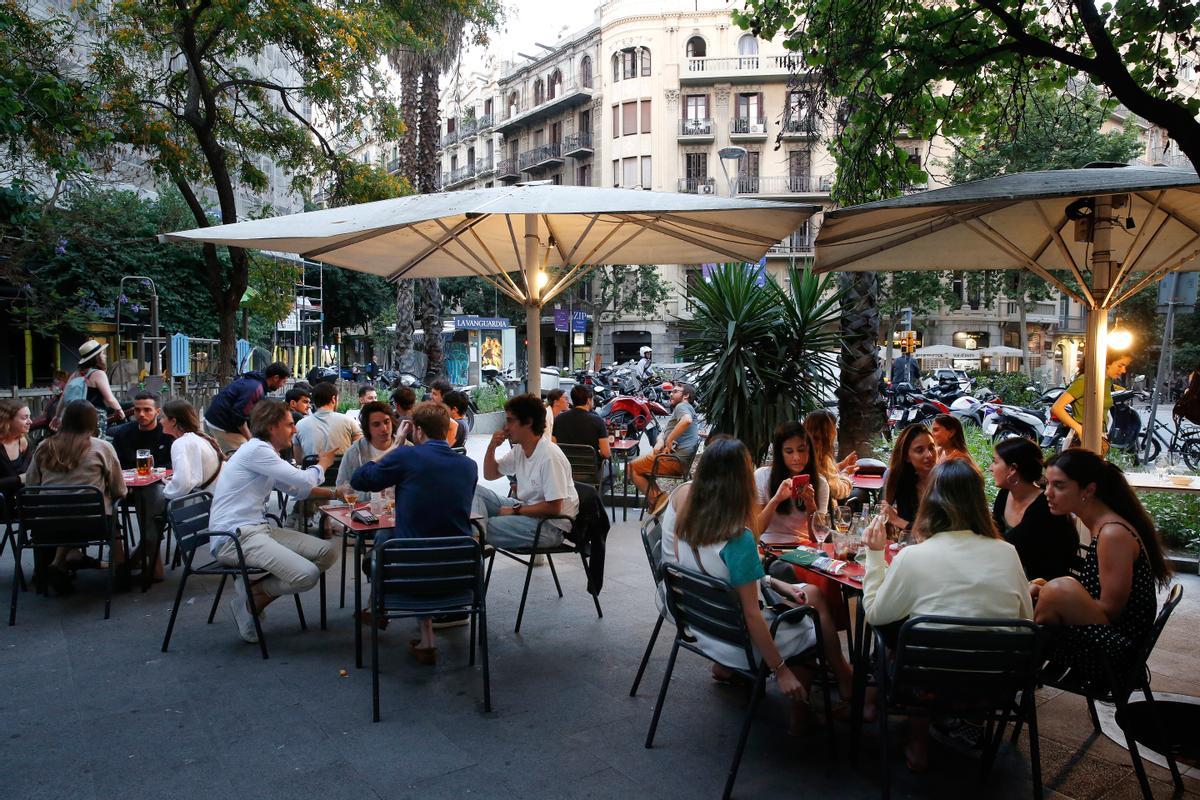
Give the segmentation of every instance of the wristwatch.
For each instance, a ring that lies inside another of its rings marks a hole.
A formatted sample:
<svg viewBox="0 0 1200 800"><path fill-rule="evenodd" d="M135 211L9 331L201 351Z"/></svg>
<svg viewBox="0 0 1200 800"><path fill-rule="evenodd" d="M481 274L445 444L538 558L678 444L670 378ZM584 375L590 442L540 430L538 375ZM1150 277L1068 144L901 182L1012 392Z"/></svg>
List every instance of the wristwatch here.
<svg viewBox="0 0 1200 800"><path fill-rule="evenodd" d="M519 515L522 507L522 503L518 503L511 507L514 515Z"/></svg>

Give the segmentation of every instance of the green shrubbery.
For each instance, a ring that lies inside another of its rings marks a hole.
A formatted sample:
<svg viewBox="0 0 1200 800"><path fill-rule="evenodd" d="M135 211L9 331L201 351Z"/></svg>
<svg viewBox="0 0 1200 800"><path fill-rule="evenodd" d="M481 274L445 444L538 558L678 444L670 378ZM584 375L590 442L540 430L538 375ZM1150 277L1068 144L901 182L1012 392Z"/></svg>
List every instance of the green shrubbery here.
<svg viewBox="0 0 1200 800"><path fill-rule="evenodd" d="M477 413L487 413L502 410L508 398L505 389L499 386L483 385L472 390L471 397L476 405Z"/></svg>
<svg viewBox="0 0 1200 800"><path fill-rule="evenodd" d="M1029 389L1031 381L1024 373L1014 372L974 371L969 372L970 377L975 381L975 390L985 387L990 389L1000 397L1005 404L1016 405L1034 405L1040 396L1038 392Z"/></svg>

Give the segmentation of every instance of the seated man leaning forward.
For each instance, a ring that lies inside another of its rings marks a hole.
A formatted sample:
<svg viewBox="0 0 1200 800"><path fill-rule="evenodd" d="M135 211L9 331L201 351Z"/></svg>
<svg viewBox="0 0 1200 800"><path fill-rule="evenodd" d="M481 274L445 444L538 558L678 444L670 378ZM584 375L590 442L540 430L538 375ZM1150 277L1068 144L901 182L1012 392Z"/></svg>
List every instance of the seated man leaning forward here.
<svg viewBox="0 0 1200 800"><path fill-rule="evenodd" d="M565 532L569 532L579 508L579 500L574 485L569 461L555 443L542 436L546 422L545 409L537 395L525 394L510 399L505 406L505 427L492 435L484 459L484 478L493 481L507 475L516 476L517 498L502 498L486 487L478 486L475 492L475 510L487 516L487 542L499 548L533 547L538 523L542 517L563 515L571 519L552 519L543 525L537 547L552 547L561 544ZM496 456L496 450L507 437L511 449L499 460Z"/></svg>
<svg viewBox="0 0 1200 800"><path fill-rule="evenodd" d="M252 438L235 452L220 474L213 495L209 524L211 530L232 532L240 543L247 566L264 568L269 574L251 585L251 598L246 598L242 581L233 581L237 594L230 606L243 640L255 643L257 639L250 603L262 620L264 608L280 596L305 591L316 585L321 574L336 562L337 550L332 542L292 530L272 527L265 516L266 505L273 491L280 490L299 499L331 497L332 489L320 487L327 468L332 464L335 454L332 450L320 453L317 464L301 470L285 462L278 452L290 443L295 433L295 425L290 411L284 403L276 400L263 400L254 406L248 423ZM212 554L224 565L237 566L236 546L230 535L212 538Z"/></svg>

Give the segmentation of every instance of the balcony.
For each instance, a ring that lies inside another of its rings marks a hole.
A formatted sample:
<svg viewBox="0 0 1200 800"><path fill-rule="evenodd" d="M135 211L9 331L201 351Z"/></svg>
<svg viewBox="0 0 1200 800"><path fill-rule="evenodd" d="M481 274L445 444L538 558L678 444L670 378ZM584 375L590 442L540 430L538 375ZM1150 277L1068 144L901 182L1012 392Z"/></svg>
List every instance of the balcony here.
<svg viewBox="0 0 1200 800"><path fill-rule="evenodd" d="M495 131L506 135L521 128L544 120L550 117L591 102L597 90L593 87L576 84L561 84L556 86L554 96L545 98L538 102L526 102L505 109L503 117L495 124Z"/></svg>
<svg viewBox="0 0 1200 800"><path fill-rule="evenodd" d="M562 142L556 142L536 147L519 155L519 166L522 171L528 171L544 169L563 164L563 157L561 152Z"/></svg>
<svg viewBox="0 0 1200 800"><path fill-rule="evenodd" d="M514 181L519 180L521 171L518 165L518 158L508 158L500 161L496 169L496 177L502 181Z"/></svg>
<svg viewBox="0 0 1200 800"><path fill-rule="evenodd" d="M730 120L730 140L765 140L768 135L768 127L765 119L753 117L737 117Z"/></svg>
<svg viewBox="0 0 1200 800"><path fill-rule="evenodd" d="M398 157L387 160L387 172L394 174L399 171L400 165L400 161Z"/></svg>
<svg viewBox="0 0 1200 800"><path fill-rule="evenodd" d="M816 116L807 116L805 117L789 117L783 121L781 136L784 140L798 140L815 139L819 134Z"/></svg>
<svg viewBox="0 0 1200 800"><path fill-rule="evenodd" d="M681 119L679 123L678 141L683 142L712 142L715 138L715 127L712 119Z"/></svg>
<svg viewBox="0 0 1200 800"><path fill-rule="evenodd" d="M770 247L767 252L768 257L811 257L814 253L814 248L812 236L803 231L798 231L779 243Z"/></svg>
<svg viewBox="0 0 1200 800"><path fill-rule="evenodd" d="M571 157L577 159L587 158L593 155L593 151L592 136L590 132L582 132L566 137L562 143L562 155L565 157Z"/></svg>
<svg viewBox="0 0 1200 800"><path fill-rule="evenodd" d="M679 179L678 184L678 192L683 193L712 195L716 194L715 183L715 179L711 177L687 177Z"/></svg>
<svg viewBox="0 0 1200 800"><path fill-rule="evenodd" d="M477 121L474 117L463 119L460 128L460 140L466 140L474 137L477 130Z"/></svg>
<svg viewBox="0 0 1200 800"><path fill-rule="evenodd" d="M753 176L743 175L738 178L738 195L781 196L827 195L832 189L832 176L795 175L791 176Z"/></svg>
<svg viewBox="0 0 1200 800"><path fill-rule="evenodd" d="M485 114L478 118L476 129L477 133L482 134L492 128L494 123L493 116L492 114Z"/></svg>
<svg viewBox="0 0 1200 800"><path fill-rule="evenodd" d="M458 142L460 139L460 131L454 130L456 131L448 132L442 136L441 141L442 148Z"/></svg>
<svg viewBox="0 0 1200 800"><path fill-rule="evenodd" d="M686 59L679 76L680 85L710 84L715 82L742 83L757 83L767 81L787 82L793 74L802 68L802 59L796 55L754 55L730 57L695 57Z"/></svg>
<svg viewBox="0 0 1200 800"><path fill-rule="evenodd" d="M488 156L478 159L475 163L475 177L482 178L489 176L495 172L495 163L493 157Z"/></svg>
<svg viewBox="0 0 1200 800"><path fill-rule="evenodd" d="M476 164L479 162L472 162L464 166L459 167L449 172L443 174L443 185L448 189L470 181L476 176Z"/></svg>

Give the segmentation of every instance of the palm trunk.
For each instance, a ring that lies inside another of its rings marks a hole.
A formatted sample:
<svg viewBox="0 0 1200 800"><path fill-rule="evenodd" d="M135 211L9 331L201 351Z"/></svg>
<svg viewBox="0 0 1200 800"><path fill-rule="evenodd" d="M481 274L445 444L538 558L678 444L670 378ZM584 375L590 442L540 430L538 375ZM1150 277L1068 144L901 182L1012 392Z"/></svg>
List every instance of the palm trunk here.
<svg viewBox="0 0 1200 800"><path fill-rule="evenodd" d="M414 185L419 193L430 193L438 190L437 179L439 164L437 149L440 136L440 124L438 114L439 98L438 71L435 54L423 57L420 73L420 95L418 129L417 160ZM420 279L414 289L414 299L425 337L425 352L428 359L426 382L442 377L444 373L444 352L442 340L442 299L437 278Z"/></svg>
<svg viewBox="0 0 1200 800"><path fill-rule="evenodd" d="M438 279L414 280L417 306L420 310L420 322L424 333L425 353L428 359L426 378L426 384L444 376L444 350L442 336L442 306L440 289Z"/></svg>
<svg viewBox="0 0 1200 800"><path fill-rule="evenodd" d="M403 368L407 359L413 348L413 332L415 328L414 314L413 281L409 280L402 280L397 282L396 312L397 310L395 348L394 352L395 364L396 368Z"/></svg>
<svg viewBox="0 0 1200 800"><path fill-rule="evenodd" d="M838 280L842 291L840 328L842 339L840 358L840 384L836 392L839 405L839 453L844 456L852 451L865 455L871 455L870 443L883 427L883 406L879 392L880 371L876 343L879 335L878 278L873 272L840 273Z"/></svg>

